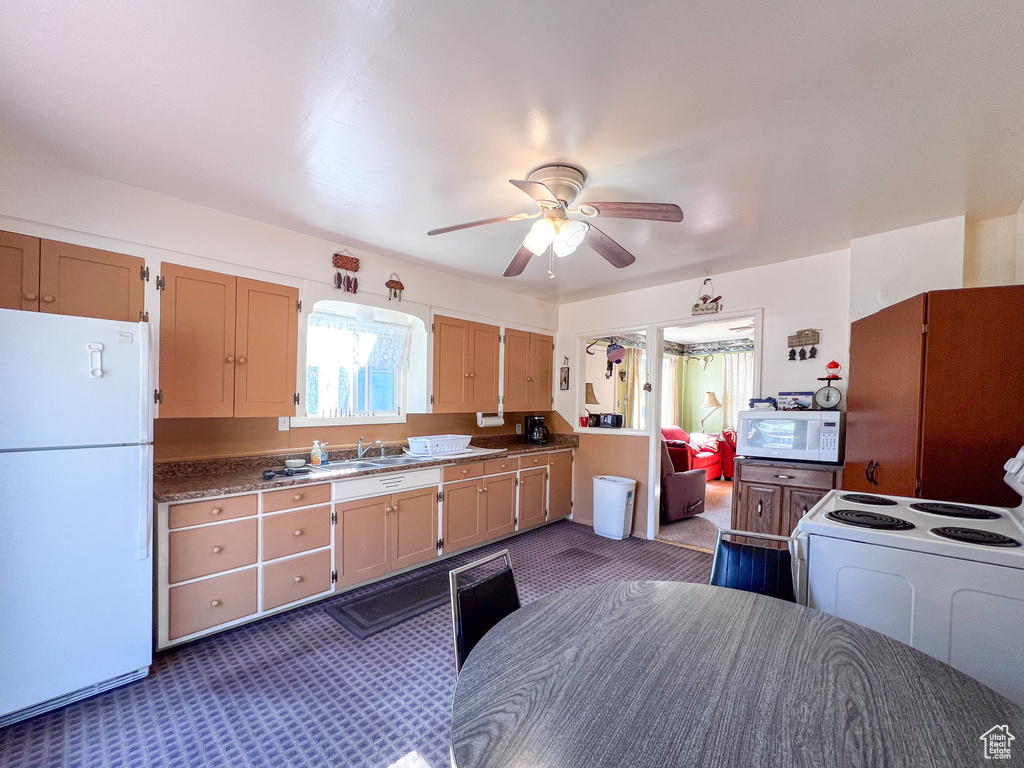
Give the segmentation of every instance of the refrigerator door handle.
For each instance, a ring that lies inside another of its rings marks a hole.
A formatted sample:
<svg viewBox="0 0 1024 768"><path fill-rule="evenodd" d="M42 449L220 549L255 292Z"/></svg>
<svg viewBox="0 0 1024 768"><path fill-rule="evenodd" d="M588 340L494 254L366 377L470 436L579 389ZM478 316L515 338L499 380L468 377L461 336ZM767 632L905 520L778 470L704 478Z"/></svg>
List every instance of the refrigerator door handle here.
<svg viewBox="0 0 1024 768"><path fill-rule="evenodd" d="M90 378L103 378L102 356L102 352L104 348L104 344L95 342L86 344L89 354L89 370Z"/></svg>
<svg viewBox="0 0 1024 768"><path fill-rule="evenodd" d="M152 491L153 477L152 445L147 444L141 446L140 456L142 481L139 485L140 489L138 531L138 543L137 559L142 560L149 559L150 553L153 495Z"/></svg>

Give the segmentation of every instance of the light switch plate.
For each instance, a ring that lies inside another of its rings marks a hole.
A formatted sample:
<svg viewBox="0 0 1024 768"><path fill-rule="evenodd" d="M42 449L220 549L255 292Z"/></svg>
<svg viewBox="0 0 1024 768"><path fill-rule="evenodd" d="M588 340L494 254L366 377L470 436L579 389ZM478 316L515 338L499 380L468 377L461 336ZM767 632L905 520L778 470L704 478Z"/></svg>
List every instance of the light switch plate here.
<svg viewBox="0 0 1024 768"><path fill-rule="evenodd" d="M523 426L520 422L515 425L516 433L517 435L521 435L522 433Z"/></svg>
<svg viewBox="0 0 1024 768"><path fill-rule="evenodd" d="M279 431L290 431L290 417L279 417L279 421L278 426Z"/></svg>

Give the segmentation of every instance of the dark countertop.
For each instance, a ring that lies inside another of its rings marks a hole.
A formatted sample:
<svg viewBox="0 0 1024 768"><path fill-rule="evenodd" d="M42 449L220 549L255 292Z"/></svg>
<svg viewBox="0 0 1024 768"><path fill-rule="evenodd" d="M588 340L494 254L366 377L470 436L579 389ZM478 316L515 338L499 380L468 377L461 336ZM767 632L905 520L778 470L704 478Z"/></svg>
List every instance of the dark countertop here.
<svg viewBox="0 0 1024 768"><path fill-rule="evenodd" d="M547 765L562 768L763 767L927 766L931 768L987 765L979 738L995 725L1007 724L1012 733L1024 732L1024 710L979 682L924 653L871 630L803 606L738 590L676 582L611 582L553 594L527 604L498 623L471 652L457 680L452 707L452 747L457 768L487 768Z"/></svg>
<svg viewBox="0 0 1024 768"><path fill-rule="evenodd" d="M336 471L331 474L315 472L291 477L278 476L273 480L264 480L261 475L262 469L283 467L287 458L308 458L308 453L292 453L278 455L162 464L155 467L154 498L158 503L178 502L237 493L276 489L298 485L322 483L400 471L406 471L471 463L508 456L568 449L578 447L578 437L574 435L553 435L547 445L533 445L505 440L472 440L471 447L505 449L502 453L435 460L425 460L419 463L367 469L345 469L343 460L354 457L354 450L330 451L331 462L327 467ZM389 446L388 456L401 452L401 447Z"/></svg>

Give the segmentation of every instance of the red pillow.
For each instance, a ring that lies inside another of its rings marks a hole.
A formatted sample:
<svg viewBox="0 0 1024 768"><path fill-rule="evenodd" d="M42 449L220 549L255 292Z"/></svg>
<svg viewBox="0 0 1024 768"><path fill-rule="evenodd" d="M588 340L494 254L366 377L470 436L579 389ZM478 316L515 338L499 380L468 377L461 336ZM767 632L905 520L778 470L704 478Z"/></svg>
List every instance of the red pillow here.
<svg viewBox="0 0 1024 768"><path fill-rule="evenodd" d="M679 427L674 425L667 427L663 427L661 431L663 436L666 440L685 442L689 442L691 438L689 434Z"/></svg>

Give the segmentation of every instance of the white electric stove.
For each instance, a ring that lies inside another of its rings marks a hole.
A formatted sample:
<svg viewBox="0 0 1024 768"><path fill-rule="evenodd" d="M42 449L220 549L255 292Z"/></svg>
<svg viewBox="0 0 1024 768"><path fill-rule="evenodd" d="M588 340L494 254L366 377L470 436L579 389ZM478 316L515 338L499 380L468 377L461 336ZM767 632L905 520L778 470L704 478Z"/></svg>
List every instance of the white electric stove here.
<svg viewBox="0 0 1024 768"><path fill-rule="evenodd" d="M797 525L800 556L806 576L807 605L881 632L921 650L969 674L1019 704L1024 705L1024 506L1014 509L929 501L923 499L865 494L834 490L821 499ZM1024 447L1005 466L1007 483L1024 498Z"/></svg>

